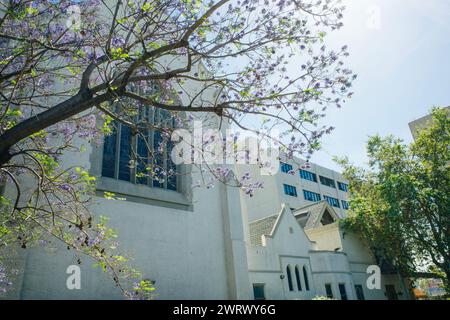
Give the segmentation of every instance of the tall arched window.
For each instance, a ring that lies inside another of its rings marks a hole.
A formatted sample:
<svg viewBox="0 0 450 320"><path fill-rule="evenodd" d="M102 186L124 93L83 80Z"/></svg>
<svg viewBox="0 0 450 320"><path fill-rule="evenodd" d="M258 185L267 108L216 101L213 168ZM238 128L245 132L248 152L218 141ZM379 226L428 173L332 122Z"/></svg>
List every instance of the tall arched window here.
<svg viewBox="0 0 450 320"><path fill-rule="evenodd" d="M288 283L289 291L293 291L294 290L293 287L291 271L289 264L286 268L287 277Z"/></svg>
<svg viewBox="0 0 450 320"><path fill-rule="evenodd" d="M170 155L173 146L173 142L165 140L161 131L149 129L143 129L137 134L132 134L131 127L114 120L111 124L112 129L112 133L106 136L104 142L102 170L102 176L144 185L152 187L172 190L177 191L177 185L176 166L172 161ZM139 106L138 113L135 117L136 124L140 122L154 124L161 127L174 127L174 120L169 111L156 108L149 106Z"/></svg>
<svg viewBox="0 0 450 320"><path fill-rule="evenodd" d="M309 287L308 276L307 271L305 266L303 266L303 272L305 284L305 288L308 292L309 291Z"/></svg>
<svg viewBox="0 0 450 320"><path fill-rule="evenodd" d="M295 268L295 273L297 285L299 291L301 291L302 290L301 281L299 269L299 267L297 264Z"/></svg>

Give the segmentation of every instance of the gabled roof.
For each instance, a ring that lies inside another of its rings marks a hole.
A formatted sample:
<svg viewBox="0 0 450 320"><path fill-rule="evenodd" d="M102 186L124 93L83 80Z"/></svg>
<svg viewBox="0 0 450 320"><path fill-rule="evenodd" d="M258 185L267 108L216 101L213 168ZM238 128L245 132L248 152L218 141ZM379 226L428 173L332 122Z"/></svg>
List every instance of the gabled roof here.
<svg viewBox="0 0 450 320"><path fill-rule="evenodd" d="M327 201L323 200L322 201L303 207L294 210L293 213L300 225L306 230L315 228L323 225L321 222L324 218L333 222L334 222L340 219L334 210L328 203Z"/></svg>
<svg viewBox="0 0 450 320"><path fill-rule="evenodd" d="M304 230L312 229L323 225L321 222L324 217L329 221L334 222L338 220L339 218L331 206L325 201L321 201L310 205L293 210L293 214L297 221ZM260 219L249 222L250 242L251 246L262 246L262 236L264 235L268 236L272 234L277 225L277 222L287 207L286 205L283 205L280 212L276 214Z"/></svg>
<svg viewBox="0 0 450 320"><path fill-rule="evenodd" d="M262 246L262 235L269 235L273 229L278 218L281 213L280 213L261 219L250 222L249 226L250 238L250 244L253 246Z"/></svg>

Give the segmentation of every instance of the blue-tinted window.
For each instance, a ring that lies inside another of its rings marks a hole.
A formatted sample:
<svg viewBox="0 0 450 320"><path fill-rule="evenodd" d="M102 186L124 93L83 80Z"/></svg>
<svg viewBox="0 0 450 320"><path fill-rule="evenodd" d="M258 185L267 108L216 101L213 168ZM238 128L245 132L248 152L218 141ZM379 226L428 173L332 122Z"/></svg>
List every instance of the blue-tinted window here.
<svg viewBox="0 0 450 320"><path fill-rule="evenodd" d="M301 169L299 170L300 174L300 177L303 179L315 182L317 182L317 177L315 173L310 172L306 170Z"/></svg>
<svg viewBox="0 0 450 320"><path fill-rule="evenodd" d="M306 190L303 190L303 192L305 200L316 202L320 201L321 199L321 195L317 193Z"/></svg>
<svg viewBox="0 0 450 320"><path fill-rule="evenodd" d="M149 158L147 145L148 143L148 131L137 137L137 155L138 157L137 162L136 183L141 184L148 184L147 168L146 164L148 164L148 160Z"/></svg>
<svg viewBox="0 0 450 320"><path fill-rule="evenodd" d="M117 143L117 134L116 130L113 125L112 130L112 134L105 136L104 144L104 148L102 164L102 176L106 177L115 178L116 151Z"/></svg>
<svg viewBox="0 0 450 320"><path fill-rule="evenodd" d="M265 284L253 284L253 288L254 296L255 300L265 300L264 285Z"/></svg>
<svg viewBox="0 0 450 320"><path fill-rule="evenodd" d="M348 192L348 184L337 181L339 182L337 182L339 190L346 192Z"/></svg>
<svg viewBox="0 0 450 320"><path fill-rule="evenodd" d="M350 209L349 208L349 203L347 201L343 200L341 201L342 203L342 208L346 210Z"/></svg>
<svg viewBox="0 0 450 320"><path fill-rule="evenodd" d="M286 163L280 162L280 170L285 173L287 173L291 171L292 171L293 168L292 165Z"/></svg>
<svg viewBox="0 0 450 320"><path fill-rule="evenodd" d="M290 185L284 184L283 183L284 191L284 192L286 195L293 196L297 197L297 192L296 187Z"/></svg>
<svg viewBox="0 0 450 320"><path fill-rule="evenodd" d="M154 187L163 188L164 186L164 177L165 179L164 170L164 161L163 154L160 152L156 152L154 159L152 169L153 167L153 177L154 175L153 185ZM161 134L158 130L154 135L154 144L153 146L154 150L160 150L162 147L163 140Z"/></svg>
<svg viewBox="0 0 450 320"><path fill-rule="evenodd" d="M177 190L177 167L171 160L170 154L175 144L163 138L161 132L157 130L141 130L135 135L132 134L130 127L115 121L112 124L113 130L112 134L105 137L103 153L102 170L102 176L127 181L138 184L142 184L172 190ZM159 125L162 121L166 122L161 126L167 126L174 125L170 112L158 112L158 118L151 116L159 111L150 107L141 107L138 116L136 116L137 120L144 120L150 122L158 121Z"/></svg>
<svg viewBox="0 0 450 320"><path fill-rule="evenodd" d="M326 177L320 176L319 177L321 184L325 185L332 188L336 188L335 183L336 182L332 179Z"/></svg>
<svg viewBox="0 0 450 320"><path fill-rule="evenodd" d="M131 128L127 126L121 126L120 143L119 170L118 179L121 180L130 181L131 174L130 170L131 150Z"/></svg>
<svg viewBox="0 0 450 320"><path fill-rule="evenodd" d="M168 160L167 167L168 171L167 176L167 189L172 190L177 190L177 178L176 173L177 175L177 170L176 166L171 159L169 155L167 162ZM168 150L172 150L174 146L174 142L170 141L168 143Z"/></svg>
<svg viewBox="0 0 450 320"><path fill-rule="evenodd" d="M339 200L335 198L324 195L324 199L332 206L335 207L340 208Z"/></svg>

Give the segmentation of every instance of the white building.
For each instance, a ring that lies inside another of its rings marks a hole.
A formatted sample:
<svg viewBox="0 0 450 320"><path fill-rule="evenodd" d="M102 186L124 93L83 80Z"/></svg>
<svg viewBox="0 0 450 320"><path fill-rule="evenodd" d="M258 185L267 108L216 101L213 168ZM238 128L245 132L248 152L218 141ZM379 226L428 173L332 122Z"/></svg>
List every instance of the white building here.
<svg viewBox="0 0 450 320"><path fill-rule="evenodd" d="M321 201L292 211L289 205L284 204L278 213L267 217L249 222L250 241L248 249L249 277L254 289L255 298L262 299L310 299L316 296L325 296L329 298L346 300L399 299L410 299L410 293L405 280L396 273L380 273L379 287L372 288L367 285L367 280L369 276L367 272L369 266L377 265L377 261L368 248L357 235L343 231L339 226L339 218L334 209L325 201Z"/></svg>
<svg viewBox="0 0 450 320"><path fill-rule="evenodd" d="M289 207L293 209L308 205L323 200L327 200L329 204L333 206L339 217L345 217L348 206L348 181L339 173L316 164L305 161L297 158L291 159L281 156L280 169L275 175L261 175L259 170L256 166L244 165L238 166L236 169L238 175L242 175L247 172L256 179L264 183L264 188L256 193L253 197L243 196L242 198L243 208L247 213L249 221L265 217L279 211L281 204L286 203Z"/></svg>
<svg viewBox="0 0 450 320"><path fill-rule="evenodd" d="M432 117L429 113L428 115L424 116L409 123L409 127L413 137L415 139L417 138L417 134L419 130L423 129L431 125L432 123ZM448 113L448 114L450 118L450 107L449 105L446 109Z"/></svg>

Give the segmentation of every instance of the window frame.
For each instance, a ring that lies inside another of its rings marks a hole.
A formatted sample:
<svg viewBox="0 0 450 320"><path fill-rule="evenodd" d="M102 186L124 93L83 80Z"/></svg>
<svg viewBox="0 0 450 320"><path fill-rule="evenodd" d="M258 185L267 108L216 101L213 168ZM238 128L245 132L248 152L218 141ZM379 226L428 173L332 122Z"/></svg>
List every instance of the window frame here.
<svg viewBox="0 0 450 320"><path fill-rule="evenodd" d="M310 291L309 281L307 268L306 267L304 264L302 268L303 274L303 276L305 285L305 289L306 291Z"/></svg>
<svg viewBox="0 0 450 320"><path fill-rule="evenodd" d="M342 209L347 210L349 210L349 202L345 200L341 200L342 205Z"/></svg>
<svg viewBox="0 0 450 320"><path fill-rule="evenodd" d="M286 271L288 284L288 288L290 292L294 291L294 288L292 279L292 275L290 265L287 265L286 267Z"/></svg>
<svg viewBox="0 0 450 320"><path fill-rule="evenodd" d="M294 197L298 197L297 188L294 186L286 184L283 184L283 190L285 195ZM293 193L289 192L292 191L293 191Z"/></svg>
<svg viewBox="0 0 450 320"><path fill-rule="evenodd" d="M191 174L191 165L183 164L177 165L177 170L179 174L177 177L177 191L140 184L136 184L129 181L121 180L102 176L103 153L104 143L104 138L100 143L92 141L90 145L92 149L90 156L90 168L89 173L96 178L96 195L103 198L105 192L111 192L115 194L119 197L123 197L127 201L164 207L187 211L193 211L192 179ZM101 123L103 120L99 115L96 120Z"/></svg>
<svg viewBox="0 0 450 320"><path fill-rule="evenodd" d="M336 189L336 184L335 180L332 179L324 176L319 175L319 180L321 184L326 186L332 188ZM332 181L332 186L331 184Z"/></svg>
<svg viewBox="0 0 450 320"><path fill-rule="evenodd" d="M317 183L318 182L317 178L317 174L314 173L307 170L301 169L299 169L299 172L300 178L305 180Z"/></svg>
<svg viewBox="0 0 450 320"><path fill-rule="evenodd" d="M296 277L296 281L298 290L301 291L302 291L301 277L299 269L299 265L296 265L295 268L294 272Z"/></svg>
<svg viewBox="0 0 450 320"><path fill-rule="evenodd" d="M339 199L326 195L323 195L324 198L330 206L338 208L342 208L340 206ZM333 203L330 202L331 200ZM330 198L330 201L329 200Z"/></svg>
<svg viewBox="0 0 450 320"><path fill-rule="evenodd" d="M348 296L346 288L345 283L339 283L338 286L339 291L341 299L342 300L348 300Z"/></svg>
<svg viewBox="0 0 450 320"><path fill-rule="evenodd" d="M288 173L293 170L293 166L287 163L283 162L280 161L280 168L281 172L286 173ZM290 170L287 170L288 169Z"/></svg>
<svg viewBox="0 0 450 320"><path fill-rule="evenodd" d="M168 176L164 177L164 182L160 183L156 180L146 176L144 181L140 181L140 178L136 176L140 171L139 167L140 163L136 163L134 167L124 170L128 179L121 178L123 161L122 157L123 153L122 145L123 139L122 133L130 130L129 127L115 120L115 128L113 133L114 137L115 151L113 155L114 161L113 174L110 176L104 174L104 164L102 160L102 169L101 173L102 177L106 177L118 180L127 181L136 184L141 184L146 186L176 191L179 189L177 176L175 176L175 185L169 181L172 178ZM150 153L158 148L155 144L159 142L157 135L161 139L161 134L157 131L150 129L143 133L144 136L133 135L130 131L128 150L130 161L131 161L131 154L135 153L139 157L146 160L145 166L154 163L166 172L174 168L175 171L178 172L178 167L169 160L170 154L168 148L164 148L163 153L152 159ZM150 106L143 106L139 108L137 120L144 118L147 121L164 119L163 111ZM144 156L140 155L139 144L140 140L148 144L144 147L146 155ZM168 119L174 128L173 119ZM104 144L107 138L104 136L103 142ZM103 147L103 156L105 155L105 151ZM147 145L151 149L151 151L147 149ZM157 162L162 162L157 164Z"/></svg>
<svg viewBox="0 0 450 320"><path fill-rule="evenodd" d="M310 191L305 189L303 189L303 195L305 200L313 202L317 202L321 201L322 198L320 194L315 192ZM311 195L312 197L311 199L307 197L307 194ZM317 197L316 198L316 199L313 198Z"/></svg>
<svg viewBox="0 0 450 320"><path fill-rule="evenodd" d="M252 285L254 297L254 301L255 300L259 301L266 300L265 291L265 283L253 283ZM262 288L262 298L257 298L255 294L255 288L258 288L256 287Z"/></svg>
<svg viewBox="0 0 450 320"><path fill-rule="evenodd" d="M348 192L348 184L343 182L337 181L338 189L341 191Z"/></svg>

